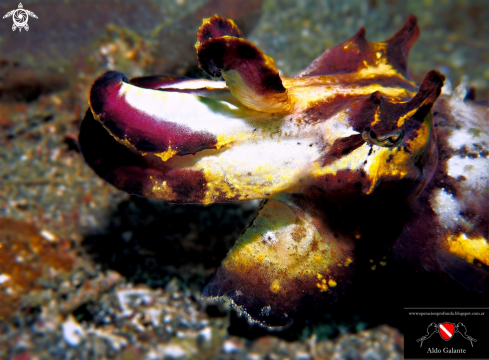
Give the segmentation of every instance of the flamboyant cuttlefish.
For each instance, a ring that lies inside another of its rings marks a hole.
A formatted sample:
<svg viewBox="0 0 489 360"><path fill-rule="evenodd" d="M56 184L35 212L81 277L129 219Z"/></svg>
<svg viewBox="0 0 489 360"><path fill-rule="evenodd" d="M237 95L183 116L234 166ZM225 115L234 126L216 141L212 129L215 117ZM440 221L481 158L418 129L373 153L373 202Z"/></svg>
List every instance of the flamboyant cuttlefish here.
<svg viewBox="0 0 489 360"><path fill-rule="evenodd" d="M225 81L198 80L165 76L128 79L120 72L108 72L96 78L89 95L89 109L83 122L79 139L85 159L98 175L119 188L133 194L180 203L209 203L264 199L258 215L237 241L204 291L204 296L225 299L254 321L267 326L284 326L299 312L317 304L330 302L346 291L362 253L358 250L385 244L402 272L410 271L487 297L489 290L489 246L488 242L489 210L489 113L487 108L467 99L464 85L452 91L446 86L441 96L444 76L437 71L429 71L419 87L407 75L407 53L419 35L416 18L412 15L398 32L382 44L366 41L364 28L342 44L327 50L295 78L281 78L273 61L245 38L232 21L215 16L204 21L198 32L196 47L200 67L211 76Z"/></svg>

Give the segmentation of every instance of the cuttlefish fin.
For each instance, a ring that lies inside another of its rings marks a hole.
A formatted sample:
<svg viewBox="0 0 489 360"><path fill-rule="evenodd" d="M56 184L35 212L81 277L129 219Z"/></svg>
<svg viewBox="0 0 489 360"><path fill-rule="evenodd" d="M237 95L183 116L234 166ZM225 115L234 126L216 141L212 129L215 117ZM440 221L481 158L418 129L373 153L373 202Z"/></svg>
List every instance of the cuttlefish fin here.
<svg viewBox="0 0 489 360"><path fill-rule="evenodd" d="M366 33L365 28L361 28L354 36L342 43L332 48L328 49L299 74L297 77L323 75L330 75L342 73L360 73L364 69L380 68L378 72L380 74L390 73L393 75L396 73L406 78L408 77L407 70L407 57L410 49L419 36L419 28L417 24L417 18L411 14L408 18L404 26L395 34L390 38L383 42L379 43L369 42L365 36ZM373 71L368 71L368 76L372 76Z"/></svg>
<svg viewBox="0 0 489 360"><path fill-rule="evenodd" d="M349 240L335 237L333 233L324 226L321 220L297 207L294 203L287 203L271 198L263 204L258 215L232 248L214 277L204 290L203 296L216 299L222 299L231 303L240 314L247 316L250 321L269 327L285 326L291 322L291 318L295 313L316 308L313 304L333 301L344 290L354 266L353 261L352 244Z"/></svg>
<svg viewBox="0 0 489 360"><path fill-rule="evenodd" d="M289 111L294 103L283 84L273 59L265 55L252 43L243 39L241 33L234 23L230 20L215 16L209 19L205 19L199 31L196 46L199 64L200 68L213 77L217 78L222 76L231 92L242 104L251 109L262 112L273 113Z"/></svg>

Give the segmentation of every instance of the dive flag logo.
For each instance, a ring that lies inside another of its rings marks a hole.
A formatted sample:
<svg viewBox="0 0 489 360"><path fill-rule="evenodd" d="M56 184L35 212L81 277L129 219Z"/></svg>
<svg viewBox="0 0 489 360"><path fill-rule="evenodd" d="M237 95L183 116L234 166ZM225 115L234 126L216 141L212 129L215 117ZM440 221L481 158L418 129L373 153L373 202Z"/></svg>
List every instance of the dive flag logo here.
<svg viewBox="0 0 489 360"><path fill-rule="evenodd" d="M440 335L442 338L443 339L447 341L451 339L455 332L455 324L447 322L443 322L445 323L440 323L439 326L438 330Z"/></svg>

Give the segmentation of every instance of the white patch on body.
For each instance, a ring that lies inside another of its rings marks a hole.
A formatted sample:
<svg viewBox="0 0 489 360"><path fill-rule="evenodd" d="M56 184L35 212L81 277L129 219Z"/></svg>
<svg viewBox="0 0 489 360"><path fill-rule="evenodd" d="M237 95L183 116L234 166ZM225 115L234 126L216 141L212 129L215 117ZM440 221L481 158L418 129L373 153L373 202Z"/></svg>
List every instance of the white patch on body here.
<svg viewBox="0 0 489 360"><path fill-rule="evenodd" d="M288 253L290 248L295 248L296 254L300 256L307 256L310 251L311 244L314 239L315 228L309 223L306 222L301 225L292 224L285 227L278 232L278 237L281 239L285 239L288 241L283 241L281 245ZM295 233L302 233L302 236L298 242L292 235Z"/></svg>
<svg viewBox="0 0 489 360"><path fill-rule="evenodd" d="M278 238L275 235L273 231L268 231L263 235L263 239L268 245L272 246L278 242Z"/></svg>
<svg viewBox="0 0 489 360"><path fill-rule="evenodd" d="M462 181L461 187L464 189L469 189L473 191L478 192L486 190L489 185L489 158L481 157L482 156L475 158L456 156L451 157L447 162L448 168L448 175L457 178L462 176L466 179Z"/></svg>
<svg viewBox="0 0 489 360"><path fill-rule="evenodd" d="M323 140L326 145L332 146L337 139L343 138L347 138L351 136L361 134L348 125L348 120L347 116L343 113L339 113L322 123L321 130Z"/></svg>
<svg viewBox="0 0 489 360"><path fill-rule="evenodd" d="M459 223L462 219L460 213L461 209L460 205L457 201L452 194L447 193L443 187L442 189L436 189L434 196L430 200L432 208L438 216L440 223L444 226L449 229L455 229Z"/></svg>
<svg viewBox="0 0 489 360"><path fill-rule="evenodd" d="M449 104L452 115L456 120L459 128L453 131L449 138L449 145L455 150L461 149L464 145L470 148L476 143L486 142L486 146L488 146L489 138L489 109L475 105L469 102L464 102L462 96L465 96L466 91L460 86L458 86L449 100Z"/></svg>
<svg viewBox="0 0 489 360"><path fill-rule="evenodd" d="M241 132L252 133L253 129L244 119L246 112L225 101L207 98L203 98L196 95L174 92L157 91L149 89L140 88L123 83L119 91L119 96L125 99L128 104L138 111L161 121L170 122L188 127L195 132L209 132L216 135L220 134L224 134L228 135ZM217 106L223 106L228 110L221 112L212 109L204 102Z"/></svg>
<svg viewBox="0 0 489 360"><path fill-rule="evenodd" d="M489 158L483 152L489 152L489 109L477 105L469 101L464 101L466 93L465 81L454 90L449 100L451 114L455 119L457 126L452 132L448 139L449 146L456 152L447 162L447 175L460 180L457 182L458 198L459 204L464 212L467 208L471 213L480 214L484 206L483 203L489 200L487 191L489 184ZM466 156L467 152L471 156Z"/></svg>
<svg viewBox="0 0 489 360"><path fill-rule="evenodd" d="M227 182L236 187L258 186L266 184L272 185L276 189L285 189L298 181L301 176L320 155L315 147L309 147L307 143L299 139L277 139L273 139L241 144L235 144L219 154L202 158L196 162L194 168L198 170L212 169L213 173L222 172L225 176Z"/></svg>
<svg viewBox="0 0 489 360"><path fill-rule="evenodd" d="M167 88L176 89L188 90L197 89L209 88L210 89L227 89L226 82L224 81L217 81L202 79L193 79L173 84L162 85L160 88L163 89Z"/></svg>

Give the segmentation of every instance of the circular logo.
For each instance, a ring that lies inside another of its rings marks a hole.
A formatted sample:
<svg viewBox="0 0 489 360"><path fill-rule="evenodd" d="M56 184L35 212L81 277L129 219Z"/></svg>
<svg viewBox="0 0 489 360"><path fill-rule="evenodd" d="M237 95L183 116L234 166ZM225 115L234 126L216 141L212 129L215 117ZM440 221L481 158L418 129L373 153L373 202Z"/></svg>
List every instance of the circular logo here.
<svg viewBox="0 0 489 360"><path fill-rule="evenodd" d="M13 21L16 26L20 28L24 27L27 23L28 21L28 15L25 9L16 9L13 15Z"/></svg>

